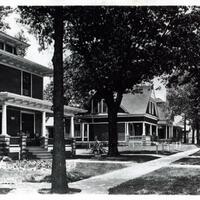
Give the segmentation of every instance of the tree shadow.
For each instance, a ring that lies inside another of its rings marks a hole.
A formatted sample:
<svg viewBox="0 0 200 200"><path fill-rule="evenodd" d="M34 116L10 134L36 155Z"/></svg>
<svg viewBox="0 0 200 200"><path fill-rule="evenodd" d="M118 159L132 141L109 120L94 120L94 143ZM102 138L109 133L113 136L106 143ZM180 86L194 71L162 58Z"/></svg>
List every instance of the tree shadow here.
<svg viewBox="0 0 200 200"><path fill-rule="evenodd" d="M0 194L7 194L15 188L0 188Z"/></svg>
<svg viewBox="0 0 200 200"><path fill-rule="evenodd" d="M39 189L38 192L38 193L43 194L56 194L51 192L51 188L41 188L43 189ZM68 192L67 190L66 194L74 194L79 193L82 191L80 189L72 188L68 188Z"/></svg>

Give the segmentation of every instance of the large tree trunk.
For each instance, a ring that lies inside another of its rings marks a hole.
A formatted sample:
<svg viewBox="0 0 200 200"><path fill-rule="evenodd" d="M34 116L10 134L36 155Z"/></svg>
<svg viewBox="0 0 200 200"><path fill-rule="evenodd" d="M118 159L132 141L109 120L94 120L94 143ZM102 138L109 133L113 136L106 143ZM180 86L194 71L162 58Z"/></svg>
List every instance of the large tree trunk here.
<svg viewBox="0 0 200 200"><path fill-rule="evenodd" d="M118 92L116 96L118 97L114 98L114 94L112 93L108 93L105 98L108 108L108 137L109 135L108 144L108 156L117 156L119 155L118 148L118 139L117 122L117 114L121 103L122 97L122 93Z"/></svg>
<svg viewBox="0 0 200 200"><path fill-rule="evenodd" d="M55 31L54 38L54 55L52 60L54 69L54 88L53 99L54 121L54 141L53 150L52 173L52 187L51 189L52 193L60 193L60 194L68 192L68 188L66 176L65 150L64 135L63 112L64 114L63 93L63 36L64 32L63 27L64 29L63 22L63 8L61 7L56 7L55 10L54 21L53 26Z"/></svg>
<svg viewBox="0 0 200 200"><path fill-rule="evenodd" d="M184 117L184 143L187 143L187 139L186 130L186 114Z"/></svg>
<svg viewBox="0 0 200 200"><path fill-rule="evenodd" d="M200 144L199 135L199 123L197 118L196 120L196 134L197 140L197 144Z"/></svg>
<svg viewBox="0 0 200 200"><path fill-rule="evenodd" d="M109 106L108 109L108 129L109 135L108 152L108 156L117 156L119 155L118 148L118 140L117 123L117 114L118 110L114 107L116 106Z"/></svg>
<svg viewBox="0 0 200 200"><path fill-rule="evenodd" d="M195 130L193 126L192 128L192 144L196 143L195 142Z"/></svg>

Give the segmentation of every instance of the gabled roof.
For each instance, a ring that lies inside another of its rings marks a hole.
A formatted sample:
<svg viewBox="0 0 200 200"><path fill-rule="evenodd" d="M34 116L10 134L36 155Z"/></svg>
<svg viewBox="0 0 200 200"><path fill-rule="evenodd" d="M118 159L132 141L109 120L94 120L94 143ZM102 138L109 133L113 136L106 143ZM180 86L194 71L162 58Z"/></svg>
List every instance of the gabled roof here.
<svg viewBox="0 0 200 200"><path fill-rule="evenodd" d="M167 106L166 102L160 99L156 99L156 101L158 113L159 120L165 121L166 120L170 120L170 111L168 107Z"/></svg>
<svg viewBox="0 0 200 200"><path fill-rule="evenodd" d="M126 112L130 114L145 114L146 112L149 100L151 98L152 92L152 86L142 86L139 88L140 92L132 93L128 93L123 95L122 101L121 104L121 108Z"/></svg>

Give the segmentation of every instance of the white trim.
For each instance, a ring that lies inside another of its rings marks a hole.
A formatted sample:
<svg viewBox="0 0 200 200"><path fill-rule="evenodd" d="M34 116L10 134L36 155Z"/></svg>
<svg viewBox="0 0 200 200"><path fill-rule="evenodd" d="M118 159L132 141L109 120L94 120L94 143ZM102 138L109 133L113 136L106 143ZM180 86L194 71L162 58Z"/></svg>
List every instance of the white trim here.
<svg viewBox="0 0 200 200"><path fill-rule="evenodd" d="M31 86L30 91L31 89L30 93L31 98L32 96L32 88L33 90L32 83L32 73L30 73L31 78L30 83L30 88ZM43 89L43 84L42 87Z"/></svg>
<svg viewBox="0 0 200 200"><path fill-rule="evenodd" d="M5 63L1 61L0 60L0 64L5 65L3 66L7 66L20 71L24 72L31 73L42 78L45 77L39 74L37 74L33 72L31 72L27 70L23 69L24 70L17 68L19 67L15 67L9 64L10 63Z"/></svg>

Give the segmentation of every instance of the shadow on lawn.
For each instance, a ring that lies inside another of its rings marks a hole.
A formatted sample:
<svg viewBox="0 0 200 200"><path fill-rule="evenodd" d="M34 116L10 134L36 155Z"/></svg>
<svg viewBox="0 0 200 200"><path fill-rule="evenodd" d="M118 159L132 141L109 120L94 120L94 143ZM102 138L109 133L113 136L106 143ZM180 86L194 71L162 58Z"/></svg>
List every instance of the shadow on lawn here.
<svg viewBox="0 0 200 200"><path fill-rule="evenodd" d="M70 188L68 188L68 192L67 190L66 194L74 194L79 193L82 191L80 189ZM38 189L38 193L43 194L54 194L50 191L52 190L48 188L43 188L39 190Z"/></svg>
<svg viewBox="0 0 200 200"><path fill-rule="evenodd" d="M14 189L12 188L0 188L0 194L6 194L10 192L10 191Z"/></svg>

